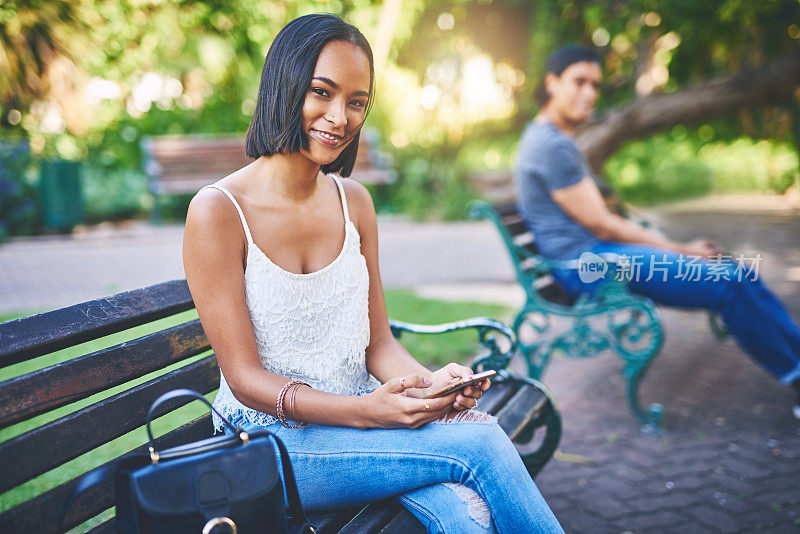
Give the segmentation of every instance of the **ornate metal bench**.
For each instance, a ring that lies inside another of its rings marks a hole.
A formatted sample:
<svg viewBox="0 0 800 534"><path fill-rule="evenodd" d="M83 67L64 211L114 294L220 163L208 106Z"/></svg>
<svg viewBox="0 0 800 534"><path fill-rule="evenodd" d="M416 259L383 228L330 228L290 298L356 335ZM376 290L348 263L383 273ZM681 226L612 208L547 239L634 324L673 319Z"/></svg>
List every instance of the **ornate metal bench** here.
<svg viewBox="0 0 800 534"><path fill-rule="evenodd" d="M623 360L622 374L626 380L629 406L634 416L643 424L654 426L659 425L662 415L661 404L651 404L646 411L641 406L638 394L638 386L649 364L661 349L664 333L656 308L650 300L630 293L623 283L610 279L594 298L581 297L576 299L569 296L551 273L557 268L578 268L573 262L559 262L541 256L533 235L519 214L515 202L509 202L493 206L483 201L476 201L470 207L470 217L475 218L488 218L496 225L511 257L519 281L526 294L526 302L515 318L513 328L518 337L519 350L526 362L529 376L538 379L542 376L553 354L559 352L573 358L590 358L605 350L611 350ZM566 327L559 330L553 323L556 317L567 318ZM598 318L603 324L602 328L597 327Z"/></svg>
<svg viewBox="0 0 800 534"><path fill-rule="evenodd" d="M4 493L0 518L0 532L55 532L61 506L80 473L56 475L55 487L11 490L129 432L136 431L142 445L146 440L143 425L147 408L158 395L175 388L190 388L207 395L218 387L219 369L198 319L144 335L134 334L132 340L68 360L36 365L35 358L195 308L184 280L177 280L0 324L0 366L6 378L0 384L0 479L0 493ZM473 319L439 326L422 326L392 321L392 333L438 333L474 327L487 353L475 361L474 369L498 369L499 377L481 399L481 409L497 416L501 426L515 442L532 477L552 457L561 436L560 417L550 392L535 380L514 377L504 370L516 346L512 329L492 319ZM400 533L424 533L424 527L400 505L387 500L361 507L310 514L320 532ZM73 505L64 525L73 528L114 505L111 479L92 488ZM209 415L188 422L158 439L165 447L209 437L213 431ZM93 533L114 532L113 517L89 530ZM74 411L60 417L48 415L50 411L77 402ZM22 363L25 369L15 373L9 366ZM106 452L106 456L128 451Z"/></svg>
<svg viewBox="0 0 800 534"><path fill-rule="evenodd" d="M639 399L639 384L652 360L660 352L665 332L652 300L631 293L623 283L614 277L608 280L593 298L581 297L576 299L570 296L552 274L554 269L578 269L580 263L551 260L541 255L533 235L519 214L514 201L492 205L482 201L474 201L470 207L469 214L471 218L487 218L494 223L501 235L512 260L518 280L526 294L526 302L515 318L513 329L518 338L519 351L524 358L530 378L540 379L554 353L560 352L571 358L590 358L605 350L611 350L623 360L622 376L626 379L628 403L631 411L639 422L654 428L660 424L664 408L655 402L644 410ZM711 330L718 339L723 340L729 335L716 314L711 313L708 317ZM553 323L557 317L566 318L566 328L559 329ZM615 257L604 257L611 269L615 269Z"/></svg>

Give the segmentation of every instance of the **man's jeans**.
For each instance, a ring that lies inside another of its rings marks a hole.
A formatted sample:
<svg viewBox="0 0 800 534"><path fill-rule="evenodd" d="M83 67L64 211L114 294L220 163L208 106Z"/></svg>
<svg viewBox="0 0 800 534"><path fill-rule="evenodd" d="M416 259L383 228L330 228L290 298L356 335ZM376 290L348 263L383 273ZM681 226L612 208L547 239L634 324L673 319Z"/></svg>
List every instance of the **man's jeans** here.
<svg viewBox="0 0 800 534"><path fill-rule="evenodd" d="M602 242L590 249L595 255L613 254L624 260L615 275L611 270L604 276L625 280L630 290L667 306L708 309L720 314L730 333L749 354L786 386L800 377L800 328L774 294L763 284L758 275L757 265L731 262L725 263L701 260L690 261L691 257L668 252L658 248L614 242ZM578 270L557 270L554 275L574 297L582 293L593 294L602 283L603 279L590 283L582 283Z"/></svg>

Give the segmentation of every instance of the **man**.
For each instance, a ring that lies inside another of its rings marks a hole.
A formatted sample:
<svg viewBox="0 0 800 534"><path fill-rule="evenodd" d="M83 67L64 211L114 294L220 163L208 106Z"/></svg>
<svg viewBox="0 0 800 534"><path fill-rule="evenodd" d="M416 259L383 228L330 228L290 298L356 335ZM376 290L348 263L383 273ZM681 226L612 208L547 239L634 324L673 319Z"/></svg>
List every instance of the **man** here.
<svg viewBox="0 0 800 534"><path fill-rule="evenodd" d="M711 262L706 259L722 254L721 250L707 239L697 239L687 243L674 242L609 211L582 155L573 141L576 128L590 117L597 99L602 76L600 57L593 49L569 45L554 52L547 61L545 78L536 95L543 108L526 129L521 140L515 177L519 210L534 234L543 255L558 260L578 259L583 253L611 254L638 264L628 283L630 290L666 305L710 309L720 314L731 334L748 353L783 384L793 386L797 395L793 412L800 420L800 329L777 298L758 278L757 272L736 263ZM561 269L554 273L567 291L574 295L594 292L602 281L584 285L577 270ZM690 265L694 271L690 278L685 275Z"/></svg>

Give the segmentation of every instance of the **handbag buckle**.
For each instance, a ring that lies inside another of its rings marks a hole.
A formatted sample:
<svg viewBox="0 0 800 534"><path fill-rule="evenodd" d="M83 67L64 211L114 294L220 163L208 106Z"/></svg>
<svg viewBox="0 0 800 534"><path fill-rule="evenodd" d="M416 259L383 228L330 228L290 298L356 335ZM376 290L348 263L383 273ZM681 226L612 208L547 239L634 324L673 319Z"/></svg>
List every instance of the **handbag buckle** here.
<svg viewBox="0 0 800 534"><path fill-rule="evenodd" d="M242 443L243 444L247 444L249 441L249 436L245 431L241 431L239 434L239 437Z"/></svg>
<svg viewBox="0 0 800 534"><path fill-rule="evenodd" d="M150 456L151 462L153 465L157 464L160 458L159 454L155 451L154 447L150 446L148 448Z"/></svg>
<svg viewBox="0 0 800 534"><path fill-rule="evenodd" d="M221 525L225 525L229 527L231 534L237 534L237 526L230 518L226 517L216 517L209 520L204 526L202 530L202 534L210 534L215 527Z"/></svg>

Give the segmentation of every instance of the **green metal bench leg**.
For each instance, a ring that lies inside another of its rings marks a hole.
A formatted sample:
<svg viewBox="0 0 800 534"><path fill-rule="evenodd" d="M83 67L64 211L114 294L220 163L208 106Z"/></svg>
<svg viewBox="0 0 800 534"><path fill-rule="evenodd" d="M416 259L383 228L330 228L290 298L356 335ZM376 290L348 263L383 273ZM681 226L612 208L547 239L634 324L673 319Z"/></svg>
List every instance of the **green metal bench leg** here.
<svg viewBox="0 0 800 534"><path fill-rule="evenodd" d="M639 398L639 385L654 357L660 352L664 340L663 328L654 308L650 305L645 303L636 303L617 311L630 311L631 319L624 323L616 324L610 315L610 325L616 344L615 351L624 361L622 373L627 382L627 392L629 407L634 416L646 427L653 428L659 427L663 416L663 406L657 403L652 403L646 411L642 408ZM644 338L646 342L645 346L641 348L634 346Z"/></svg>
<svg viewBox="0 0 800 534"><path fill-rule="evenodd" d="M639 398L639 383L644 376L649 365L649 359L646 363L628 364L625 366L622 372L627 381L627 392L629 407L635 418L646 427L655 429L659 427L663 416L663 408L661 404L657 403L651 403L647 411L643 410Z"/></svg>
<svg viewBox="0 0 800 534"><path fill-rule="evenodd" d="M525 324L529 325L535 332L537 338L544 338L546 333L549 328L549 317L536 310L530 309L526 305L517 315L513 324L513 329L517 339L519 352L523 358L527 366L527 373L529 377L535 380L540 379L549 363L552 352L552 348L548 342L537 341L533 343L526 343L520 335L520 331ZM528 320L528 316L535 313L540 313L545 323L538 324Z"/></svg>

